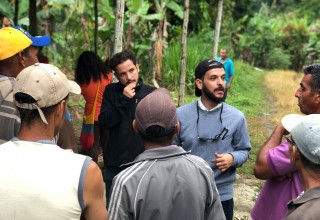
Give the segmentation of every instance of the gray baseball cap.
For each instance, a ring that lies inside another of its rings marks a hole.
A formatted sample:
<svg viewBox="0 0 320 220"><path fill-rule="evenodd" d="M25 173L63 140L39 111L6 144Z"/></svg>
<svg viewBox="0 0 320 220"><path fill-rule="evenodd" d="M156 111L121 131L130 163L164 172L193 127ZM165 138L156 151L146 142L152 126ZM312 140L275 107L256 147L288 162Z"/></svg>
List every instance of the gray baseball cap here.
<svg viewBox="0 0 320 220"><path fill-rule="evenodd" d="M168 90L160 88L155 90L142 99L137 106L135 114L136 124L137 128L142 134L147 135L146 129L154 125L157 125L163 128L168 132L174 128L177 123L176 108Z"/></svg>
<svg viewBox="0 0 320 220"><path fill-rule="evenodd" d="M300 152L310 161L315 164L320 164L320 114L313 114L304 116L296 114L291 114L284 117L281 121L286 130L290 132L295 143Z"/></svg>

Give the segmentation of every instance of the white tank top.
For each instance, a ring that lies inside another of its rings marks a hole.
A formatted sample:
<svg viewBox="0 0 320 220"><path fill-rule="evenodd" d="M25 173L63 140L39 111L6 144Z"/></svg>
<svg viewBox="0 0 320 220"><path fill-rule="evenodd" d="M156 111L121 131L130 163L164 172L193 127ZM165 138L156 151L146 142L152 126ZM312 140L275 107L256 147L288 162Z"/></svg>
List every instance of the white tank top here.
<svg viewBox="0 0 320 220"><path fill-rule="evenodd" d="M53 143L42 143L22 141L10 141L4 144L0 145L0 220L22 219L25 220L58 220L75 219L79 220L81 213L84 208L83 195L83 188L85 175L91 158L80 155L67 150L63 150Z"/></svg>

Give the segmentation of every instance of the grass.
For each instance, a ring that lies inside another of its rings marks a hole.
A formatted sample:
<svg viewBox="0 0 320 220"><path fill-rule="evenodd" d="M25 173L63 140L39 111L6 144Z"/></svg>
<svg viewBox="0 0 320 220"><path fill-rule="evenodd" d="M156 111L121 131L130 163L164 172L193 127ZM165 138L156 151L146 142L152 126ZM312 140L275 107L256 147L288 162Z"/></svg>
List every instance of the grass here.
<svg viewBox="0 0 320 220"><path fill-rule="evenodd" d="M263 107L262 112L264 113L261 115L256 115L247 117L248 126L251 142L252 147L249 159L242 167L238 169L238 172L244 174L253 175L253 169L256 157L257 154L263 144L269 137L276 124L280 123L282 117L287 114L292 113L299 113L299 109L297 105L297 101L294 94L298 87L301 80L303 74L298 74L294 72L290 71L282 71L278 70L278 71L269 72L265 74L262 81L257 83L264 88L262 92L264 91L264 99L265 101L261 103ZM256 90L252 93L255 94Z"/></svg>

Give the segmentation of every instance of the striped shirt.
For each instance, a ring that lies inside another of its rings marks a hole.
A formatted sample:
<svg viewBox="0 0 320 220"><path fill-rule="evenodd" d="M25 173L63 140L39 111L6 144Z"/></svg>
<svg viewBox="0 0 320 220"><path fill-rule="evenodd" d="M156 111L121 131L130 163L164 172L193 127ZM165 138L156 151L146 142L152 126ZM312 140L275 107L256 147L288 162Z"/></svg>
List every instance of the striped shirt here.
<svg viewBox="0 0 320 220"><path fill-rule="evenodd" d="M11 77L5 77L7 76L0 75L0 144L5 142L16 136L20 128L20 119L19 112L15 109L13 101L13 85L15 82L15 78Z"/></svg>

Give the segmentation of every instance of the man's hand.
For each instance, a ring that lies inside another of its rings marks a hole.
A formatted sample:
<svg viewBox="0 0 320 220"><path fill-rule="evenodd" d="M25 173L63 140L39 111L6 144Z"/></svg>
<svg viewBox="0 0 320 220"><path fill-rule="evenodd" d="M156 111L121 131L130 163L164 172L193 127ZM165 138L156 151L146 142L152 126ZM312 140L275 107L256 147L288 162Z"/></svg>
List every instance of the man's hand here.
<svg viewBox="0 0 320 220"><path fill-rule="evenodd" d="M222 154L215 153L215 155L216 159L211 160L212 163L215 163L218 168L219 169L223 172L225 171L232 165L233 161L233 157L232 155L228 153Z"/></svg>
<svg viewBox="0 0 320 220"><path fill-rule="evenodd" d="M135 94L136 83L130 83L124 88L123 93L124 95L131 99L132 98L134 97L136 93Z"/></svg>

